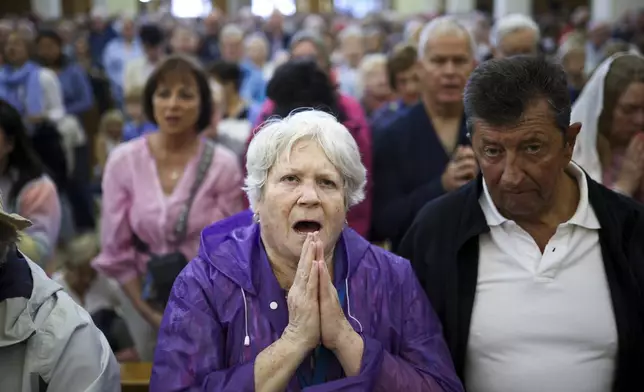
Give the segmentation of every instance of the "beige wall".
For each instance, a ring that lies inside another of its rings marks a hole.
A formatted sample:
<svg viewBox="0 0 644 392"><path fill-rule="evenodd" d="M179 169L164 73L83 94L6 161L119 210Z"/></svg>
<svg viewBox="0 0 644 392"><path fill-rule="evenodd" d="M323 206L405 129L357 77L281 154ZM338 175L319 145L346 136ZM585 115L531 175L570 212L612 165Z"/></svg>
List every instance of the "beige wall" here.
<svg viewBox="0 0 644 392"><path fill-rule="evenodd" d="M446 0L392 0L393 8L397 11L403 14L426 13L432 13L440 11L444 2L448 1Z"/></svg>

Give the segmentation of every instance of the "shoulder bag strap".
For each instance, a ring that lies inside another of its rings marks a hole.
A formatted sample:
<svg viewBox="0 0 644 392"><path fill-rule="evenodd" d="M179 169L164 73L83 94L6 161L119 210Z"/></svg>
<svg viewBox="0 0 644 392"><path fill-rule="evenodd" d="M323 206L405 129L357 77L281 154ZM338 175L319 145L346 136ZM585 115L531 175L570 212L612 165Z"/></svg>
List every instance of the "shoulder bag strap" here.
<svg viewBox="0 0 644 392"><path fill-rule="evenodd" d="M190 210L197 192L202 184L213 159L214 153L214 143L206 140L205 143L204 149L201 155L195 180L190 191L188 199L184 205L176 224L175 229L175 245L179 245L185 238Z"/></svg>

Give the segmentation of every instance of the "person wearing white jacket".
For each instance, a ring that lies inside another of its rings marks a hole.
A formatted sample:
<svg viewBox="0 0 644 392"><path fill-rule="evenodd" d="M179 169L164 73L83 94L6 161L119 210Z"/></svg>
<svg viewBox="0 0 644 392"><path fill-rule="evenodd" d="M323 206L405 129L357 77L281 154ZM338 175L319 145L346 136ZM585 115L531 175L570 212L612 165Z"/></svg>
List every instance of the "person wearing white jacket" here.
<svg viewBox="0 0 644 392"><path fill-rule="evenodd" d="M29 226L30 222L18 215L5 213L0 200L0 391L25 392L115 392L121 390L119 366L104 336L93 323L91 317L64 292L61 286L49 279L42 269L19 252L15 245L20 231Z"/></svg>

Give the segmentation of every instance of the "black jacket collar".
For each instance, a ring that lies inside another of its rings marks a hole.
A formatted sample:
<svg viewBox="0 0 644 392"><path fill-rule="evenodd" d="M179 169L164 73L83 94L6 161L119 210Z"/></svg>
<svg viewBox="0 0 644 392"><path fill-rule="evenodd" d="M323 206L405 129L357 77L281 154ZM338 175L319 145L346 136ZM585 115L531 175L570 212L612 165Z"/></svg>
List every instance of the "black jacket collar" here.
<svg viewBox="0 0 644 392"><path fill-rule="evenodd" d="M11 298L30 298L33 290L33 279L31 269L22 255L15 247L8 253L6 262L0 267L0 302L4 301Z"/></svg>

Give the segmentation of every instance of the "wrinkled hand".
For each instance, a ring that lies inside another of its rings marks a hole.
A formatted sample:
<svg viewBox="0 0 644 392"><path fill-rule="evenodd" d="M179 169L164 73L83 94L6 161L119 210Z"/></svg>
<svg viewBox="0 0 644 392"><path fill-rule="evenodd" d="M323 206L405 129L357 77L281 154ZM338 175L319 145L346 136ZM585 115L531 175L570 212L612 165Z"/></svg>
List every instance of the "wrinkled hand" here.
<svg viewBox="0 0 644 392"><path fill-rule="evenodd" d="M321 335L322 345L330 350L335 351L345 342L357 335L347 319L346 318L339 300L338 293L334 286L327 266L324 257L323 245L319 242L315 259L318 264L320 278L319 279L319 307L320 305Z"/></svg>
<svg viewBox="0 0 644 392"><path fill-rule="evenodd" d="M472 149L467 146L458 146L443 174L441 180L444 189L448 192L459 188L471 180L475 178L478 173L478 165Z"/></svg>
<svg viewBox="0 0 644 392"><path fill-rule="evenodd" d="M299 347L308 350L312 350L320 343L320 313L318 301L319 268L314 259L318 242L314 240L314 234L308 234L303 246L294 281L287 298L289 318L289 323L284 332L283 337L292 342Z"/></svg>
<svg viewBox="0 0 644 392"><path fill-rule="evenodd" d="M642 180L644 172L644 135L639 135L632 138L624 156L621 169L617 179L614 186L621 191L629 195L633 195L639 186Z"/></svg>

